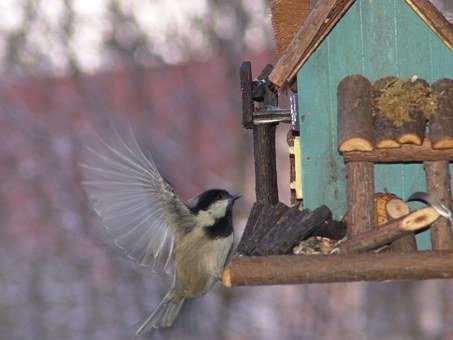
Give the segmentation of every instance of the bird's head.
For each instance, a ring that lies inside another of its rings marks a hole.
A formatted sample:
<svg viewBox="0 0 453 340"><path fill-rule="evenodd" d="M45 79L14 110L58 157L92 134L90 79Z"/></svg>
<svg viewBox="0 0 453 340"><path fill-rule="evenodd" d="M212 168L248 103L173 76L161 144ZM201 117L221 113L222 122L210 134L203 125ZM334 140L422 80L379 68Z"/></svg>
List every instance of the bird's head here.
<svg viewBox="0 0 453 340"><path fill-rule="evenodd" d="M193 199L191 203L190 208L192 212L197 213L202 210L210 213L211 216L217 219L224 217L227 213L231 211L235 201L242 196L230 194L228 191L221 189L211 189L202 193Z"/></svg>

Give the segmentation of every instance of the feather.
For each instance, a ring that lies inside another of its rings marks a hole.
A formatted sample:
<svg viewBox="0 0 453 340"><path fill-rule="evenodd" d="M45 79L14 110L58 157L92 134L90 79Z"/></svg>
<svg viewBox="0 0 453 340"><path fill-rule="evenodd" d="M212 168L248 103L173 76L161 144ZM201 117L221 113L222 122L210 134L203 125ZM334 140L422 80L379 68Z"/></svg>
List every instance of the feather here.
<svg viewBox="0 0 453 340"><path fill-rule="evenodd" d="M163 179L151 157L146 157L137 141L131 127L123 134L114 128L108 141L97 135L97 142L86 147L81 167L84 178L82 182L93 208L100 218L103 224L112 233L116 245L124 250L125 254L142 265L152 265L152 269L156 271L169 271L172 262L175 238L191 229L195 224L195 219L181 199L175 194L173 188Z"/></svg>

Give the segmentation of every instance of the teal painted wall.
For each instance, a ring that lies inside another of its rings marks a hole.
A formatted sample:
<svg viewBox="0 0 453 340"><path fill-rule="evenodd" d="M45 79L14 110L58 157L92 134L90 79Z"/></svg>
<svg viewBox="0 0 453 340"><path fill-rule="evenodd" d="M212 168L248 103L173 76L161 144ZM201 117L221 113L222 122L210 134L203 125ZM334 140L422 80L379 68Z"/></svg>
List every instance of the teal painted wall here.
<svg viewBox="0 0 453 340"><path fill-rule="evenodd" d="M408 6L404 0L357 0L299 72L297 76L301 119L302 163L302 185L305 206L311 209L325 203L331 208L336 218L341 218L346 210L346 193L344 163L337 150L337 104L336 91L338 83L346 76L352 74L362 74L372 82L387 75L396 75L404 79L410 78L413 74L430 82L446 77L453 78L453 54ZM424 170L422 164L377 164L375 168L375 191L390 191L406 199L412 192L426 190ZM426 232L419 235L417 240L419 249L430 249L430 234Z"/></svg>

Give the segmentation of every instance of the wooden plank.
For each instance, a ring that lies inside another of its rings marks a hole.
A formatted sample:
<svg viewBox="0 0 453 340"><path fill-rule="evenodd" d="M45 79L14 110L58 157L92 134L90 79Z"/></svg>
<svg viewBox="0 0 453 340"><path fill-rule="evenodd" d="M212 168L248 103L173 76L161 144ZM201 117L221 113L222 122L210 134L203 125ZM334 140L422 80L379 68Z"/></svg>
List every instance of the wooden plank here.
<svg viewBox="0 0 453 340"><path fill-rule="evenodd" d="M453 161L453 149L448 149L440 150L431 148L431 143L426 138L424 144L420 146L410 145L403 145L397 149L377 149L367 152L355 151L342 153L346 162L353 161L367 161L379 163L410 162L436 161L438 160Z"/></svg>
<svg viewBox="0 0 453 340"><path fill-rule="evenodd" d="M323 1L319 1L312 10L275 66L274 70L268 78L280 88L286 83L290 83L296 77L297 73L300 68L316 49L324 38L347 10L354 0L327 0Z"/></svg>
<svg viewBox="0 0 453 340"><path fill-rule="evenodd" d="M374 254L370 253L358 254L332 255L328 256L321 255L299 256L295 255L262 257L235 257L223 273L223 284L227 287L251 285L270 285L293 284L370 281L409 280L440 279L453 278L453 252L436 252L426 251L424 252L400 253L401 254L387 253Z"/></svg>
<svg viewBox="0 0 453 340"><path fill-rule="evenodd" d="M310 80L317 79L320 84L329 84L329 71L326 66L328 63L328 52L327 48L323 47L318 49L298 76L300 80L298 86L300 90L298 95L299 103L300 127L301 149L301 162L303 167L302 176L302 194L304 198L304 207L314 209L320 205L325 204L333 211L336 218L340 219L335 198L329 197L328 192L332 182L330 178L328 161L330 157L332 147L331 143L331 125L330 114L331 110L330 101L325 99L330 97L330 90L328 86L312 86ZM342 203L344 208L339 210L342 211L345 207L344 199ZM316 180L312 177L316 174ZM320 187L325 189L319 191Z"/></svg>
<svg viewBox="0 0 453 340"><path fill-rule="evenodd" d="M437 9L430 1L426 0L406 0L407 3L417 14L432 30L453 52L453 26Z"/></svg>

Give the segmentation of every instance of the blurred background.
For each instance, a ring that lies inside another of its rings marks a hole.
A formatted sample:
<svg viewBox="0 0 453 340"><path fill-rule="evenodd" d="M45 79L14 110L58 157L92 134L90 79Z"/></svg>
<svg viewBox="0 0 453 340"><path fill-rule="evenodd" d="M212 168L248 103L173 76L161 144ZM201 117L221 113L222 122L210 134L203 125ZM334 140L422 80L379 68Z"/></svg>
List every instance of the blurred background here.
<svg viewBox="0 0 453 340"><path fill-rule="evenodd" d="M132 339L136 324L152 311L165 292L167 282L124 258L105 241L105 234L89 207L80 185L79 163L82 139L114 117L140 125L139 139L153 154L160 169L186 200L208 187L222 187L245 194L236 211L236 236L240 236L254 198L254 188L251 137L240 125L240 91L237 69L243 60L252 60L255 75L268 63L275 62L268 1L238 0L134 0L1 0L0 8L0 339L56 339ZM397 283L367 283L241 288L229 290L218 287L206 296L187 305L173 329L154 334L155 339L382 339L453 339L453 281L428 281ZM280 127L277 140L280 195L282 202L289 202L289 176L285 127ZM453 0L433 1L453 21Z"/></svg>

